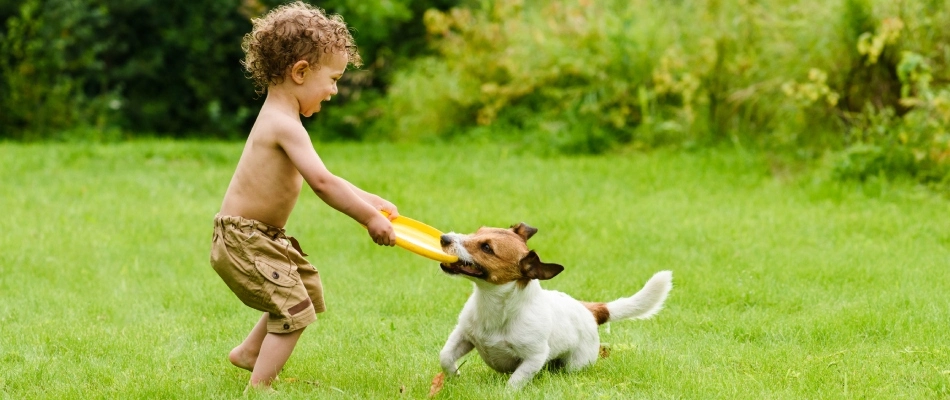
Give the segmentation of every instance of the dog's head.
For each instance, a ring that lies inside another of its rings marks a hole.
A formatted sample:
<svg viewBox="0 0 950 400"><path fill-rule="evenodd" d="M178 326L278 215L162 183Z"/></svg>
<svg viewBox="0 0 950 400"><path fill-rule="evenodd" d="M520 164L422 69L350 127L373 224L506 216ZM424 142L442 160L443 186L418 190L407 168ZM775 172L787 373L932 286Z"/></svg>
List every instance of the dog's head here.
<svg viewBox="0 0 950 400"><path fill-rule="evenodd" d="M471 234L448 233L441 236L441 245L444 252L458 257L458 261L450 264L442 263L441 268L448 274L458 274L474 280L481 280L497 285L513 282L517 282L523 286L533 279L547 280L554 277L565 269L561 265L542 262L533 250L529 250L526 243L538 230L523 223L519 223L508 229L484 227Z"/></svg>

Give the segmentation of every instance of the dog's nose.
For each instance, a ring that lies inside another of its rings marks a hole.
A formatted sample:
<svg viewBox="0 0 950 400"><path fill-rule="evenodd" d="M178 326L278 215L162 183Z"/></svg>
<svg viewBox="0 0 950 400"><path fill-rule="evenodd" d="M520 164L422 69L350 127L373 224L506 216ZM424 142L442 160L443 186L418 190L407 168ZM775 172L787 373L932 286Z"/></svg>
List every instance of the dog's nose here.
<svg viewBox="0 0 950 400"><path fill-rule="evenodd" d="M452 238L448 235L444 234L440 236L440 242L442 246L446 246L450 244L452 242Z"/></svg>

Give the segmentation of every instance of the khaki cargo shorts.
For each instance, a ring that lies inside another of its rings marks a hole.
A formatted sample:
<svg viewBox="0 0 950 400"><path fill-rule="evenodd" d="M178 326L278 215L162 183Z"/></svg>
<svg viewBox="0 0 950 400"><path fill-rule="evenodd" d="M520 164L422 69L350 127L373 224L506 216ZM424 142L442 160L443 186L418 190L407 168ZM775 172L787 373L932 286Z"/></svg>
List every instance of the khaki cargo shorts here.
<svg viewBox="0 0 950 400"><path fill-rule="evenodd" d="M269 313L267 332L286 333L302 329L316 320L316 313L325 312L322 283L318 271L305 259L305 255L294 238L285 235L284 230L257 221L234 216L215 215L215 223L211 255L212 267L242 302L251 308Z"/></svg>

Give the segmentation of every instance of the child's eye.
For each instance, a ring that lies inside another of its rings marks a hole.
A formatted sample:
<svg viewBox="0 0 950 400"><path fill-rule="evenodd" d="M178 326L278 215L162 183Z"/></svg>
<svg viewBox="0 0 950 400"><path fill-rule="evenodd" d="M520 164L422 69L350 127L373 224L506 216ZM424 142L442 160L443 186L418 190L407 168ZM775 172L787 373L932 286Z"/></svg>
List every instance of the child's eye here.
<svg viewBox="0 0 950 400"><path fill-rule="evenodd" d="M481 245L482 252L483 251L489 254L493 254L493 251L490 245L486 242Z"/></svg>

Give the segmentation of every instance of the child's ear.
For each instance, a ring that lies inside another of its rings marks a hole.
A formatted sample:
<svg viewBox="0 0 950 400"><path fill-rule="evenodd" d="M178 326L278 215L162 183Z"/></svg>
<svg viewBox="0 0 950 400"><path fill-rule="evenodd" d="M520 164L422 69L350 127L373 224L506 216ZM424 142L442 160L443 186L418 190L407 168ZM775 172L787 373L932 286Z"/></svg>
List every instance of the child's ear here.
<svg viewBox="0 0 950 400"><path fill-rule="evenodd" d="M306 76L309 71L310 67L309 62L305 60L300 60L295 63L291 68L291 78L295 83L299 84L303 84Z"/></svg>

